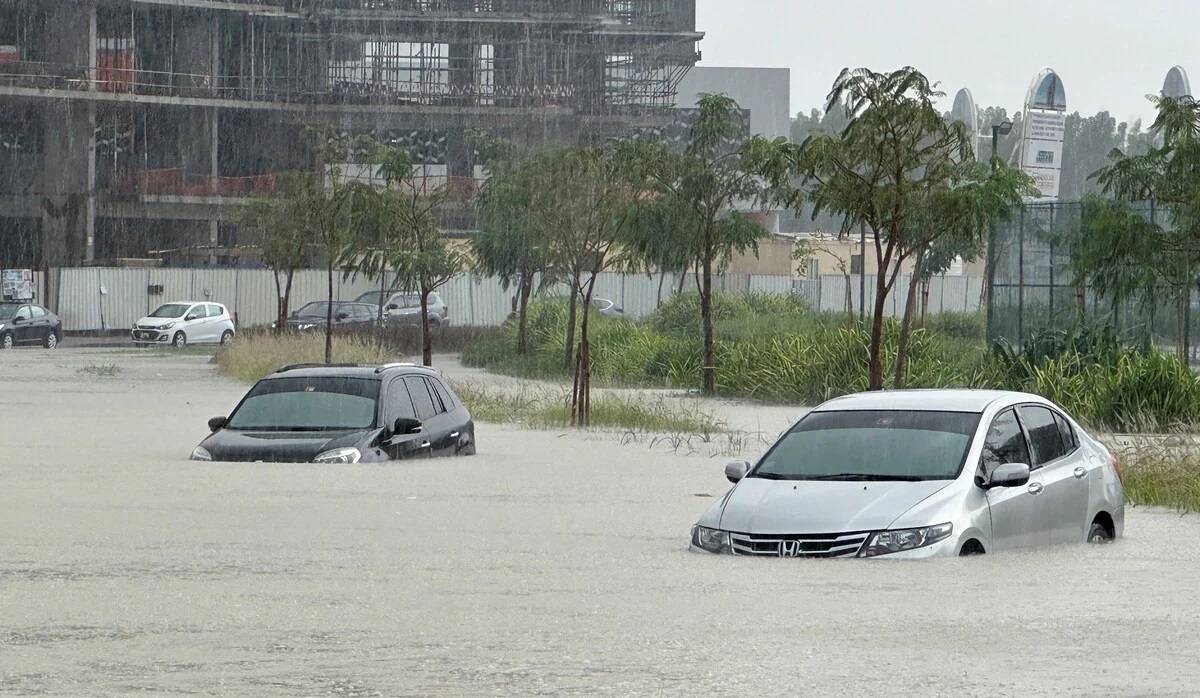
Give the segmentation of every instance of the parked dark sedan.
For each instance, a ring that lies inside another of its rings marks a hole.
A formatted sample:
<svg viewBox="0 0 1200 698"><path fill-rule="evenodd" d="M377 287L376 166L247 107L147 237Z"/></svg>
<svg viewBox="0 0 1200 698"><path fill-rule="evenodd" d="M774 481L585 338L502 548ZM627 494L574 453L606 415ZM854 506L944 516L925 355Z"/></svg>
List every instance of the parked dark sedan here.
<svg viewBox="0 0 1200 698"><path fill-rule="evenodd" d="M62 323L59 317L47 309L39 305L28 303L0 303L0 348L7 349L22 345L38 345L55 349L62 337Z"/></svg>
<svg viewBox="0 0 1200 698"><path fill-rule="evenodd" d="M370 304L354 302L335 302L333 312L334 327L359 326L371 325L378 322L377 309ZM328 319L329 305L328 301L314 301L303 306L288 317L287 329L304 331L325 328Z"/></svg>
<svg viewBox="0 0 1200 698"><path fill-rule="evenodd" d="M209 420L211 432L190 455L193 461L359 463L424 457L470 455L475 454L474 424L468 410L437 371L409 364L364 365L354 364L301 364L284 367L255 384L230 415Z"/></svg>

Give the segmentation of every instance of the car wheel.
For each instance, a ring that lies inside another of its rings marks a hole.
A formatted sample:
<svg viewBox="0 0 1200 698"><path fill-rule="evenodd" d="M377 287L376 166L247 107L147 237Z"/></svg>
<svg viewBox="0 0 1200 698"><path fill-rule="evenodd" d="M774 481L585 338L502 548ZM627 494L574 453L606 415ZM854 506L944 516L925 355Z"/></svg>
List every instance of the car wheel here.
<svg viewBox="0 0 1200 698"><path fill-rule="evenodd" d="M44 344L45 348L49 349L53 349L57 347L59 341L58 337L57 332L51 331L47 337Z"/></svg>
<svg viewBox="0 0 1200 698"><path fill-rule="evenodd" d="M227 330L221 335L220 343L222 346L227 345L233 340L234 334L232 331Z"/></svg>
<svg viewBox="0 0 1200 698"><path fill-rule="evenodd" d="M172 343L176 348L182 348L186 346L187 342L186 335L181 331L175 333Z"/></svg>
<svg viewBox="0 0 1200 698"><path fill-rule="evenodd" d="M7 349L13 349L14 343L13 336L9 333L5 333L0 340L0 348Z"/></svg>
<svg viewBox="0 0 1200 698"><path fill-rule="evenodd" d="M982 555L986 553L982 545L976 540L973 539L968 541L963 546L960 552L960 556L965 556Z"/></svg>
<svg viewBox="0 0 1200 698"><path fill-rule="evenodd" d="M1087 539L1088 543L1099 544L1103 544L1112 542L1112 536L1106 527L1100 523L1096 522L1091 525Z"/></svg>

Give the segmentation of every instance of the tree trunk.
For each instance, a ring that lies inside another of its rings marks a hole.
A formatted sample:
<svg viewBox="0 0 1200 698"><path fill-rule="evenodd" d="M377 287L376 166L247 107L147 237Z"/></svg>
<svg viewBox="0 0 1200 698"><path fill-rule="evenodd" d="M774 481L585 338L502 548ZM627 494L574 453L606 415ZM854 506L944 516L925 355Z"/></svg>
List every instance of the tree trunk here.
<svg viewBox="0 0 1200 698"><path fill-rule="evenodd" d="M918 260L913 274L910 275L904 313L897 347L898 351L895 366L894 382L893 387L898 390L904 388L904 381L907 365L908 343L911 332L917 296L918 284L915 279L921 272L922 261Z"/></svg>
<svg viewBox="0 0 1200 698"><path fill-rule="evenodd" d="M526 355L528 351L528 303L531 296L533 280L532 275L523 275L520 282L518 294L519 296L518 319L518 335L517 339L518 343L517 350L519 355Z"/></svg>
<svg viewBox="0 0 1200 698"><path fill-rule="evenodd" d="M590 427L590 378L591 374L590 353L590 345L588 333L590 314L590 306L597 274L593 274L583 294L583 305L580 332L580 340L573 388L571 424L575 426Z"/></svg>
<svg viewBox="0 0 1200 698"><path fill-rule="evenodd" d="M281 335L285 332L286 326L286 320L282 287L279 270L275 269L273 274L277 297L277 320L275 326L275 335Z"/></svg>
<svg viewBox="0 0 1200 698"><path fill-rule="evenodd" d="M662 298L664 285L666 272L665 270L660 270L660 277L658 286L657 295L656 307L661 307L662 303Z"/></svg>
<svg viewBox="0 0 1200 698"><path fill-rule="evenodd" d="M882 331L886 297L886 274L882 268L876 275L876 296L873 311L869 350L869 391L883 390L882 360Z"/></svg>
<svg viewBox="0 0 1200 698"><path fill-rule="evenodd" d="M377 328L380 349L384 348L386 337L386 328L385 317L387 312L385 305L387 300L386 295L386 265L380 272L381 279L380 282L379 307L377 319L378 324Z"/></svg>
<svg viewBox="0 0 1200 698"><path fill-rule="evenodd" d="M578 297L579 281L581 274L576 273L573 277L573 279L569 302L565 355L564 362L564 368L570 370L572 363L572 358L575 354L575 348L574 344L575 336L575 326L578 309Z"/></svg>
<svg viewBox="0 0 1200 698"><path fill-rule="evenodd" d="M848 272L844 272L845 284L845 296L846 308L849 324L854 324L855 318L853 299L852 280L851 276ZM820 310L820 307L815 310Z"/></svg>
<svg viewBox="0 0 1200 698"><path fill-rule="evenodd" d="M334 292L334 266L332 260L328 263L327 270L327 288L328 292L327 315L327 324L325 330L325 364L332 363L333 314Z"/></svg>
<svg viewBox="0 0 1200 698"><path fill-rule="evenodd" d="M712 257L710 241L712 232L706 231L705 249L707 253L702 264L702 279L700 295L703 333L704 353L703 382L703 396L713 396L716 392L716 380L715 373L716 367L712 304Z"/></svg>
<svg viewBox="0 0 1200 698"><path fill-rule="evenodd" d="M423 365L427 367L432 367L432 338L430 332L430 326L428 312L428 296L430 291L425 284L421 284L421 309L422 343L423 344L422 353Z"/></svg>
<svg viewBox="0 0 1200 698"><path fill-rule="evenodd" d="M687 269L680 271L678 290L677 291L677 295L683 294L685 288L687 277Z"/></svg>
<svg viewBox="0 0 1200 698"><path fill-rule="evenodd" d="M1186 286L1181 286L1177 293L1176 302L1176 352L1179 359L1186 362L1185 343L1185 292Z"/></svg>

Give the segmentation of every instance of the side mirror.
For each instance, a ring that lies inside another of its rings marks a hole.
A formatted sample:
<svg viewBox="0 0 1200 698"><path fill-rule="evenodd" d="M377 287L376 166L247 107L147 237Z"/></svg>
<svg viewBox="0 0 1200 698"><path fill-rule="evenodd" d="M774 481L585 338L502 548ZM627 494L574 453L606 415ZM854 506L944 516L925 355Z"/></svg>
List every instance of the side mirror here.
<svg viewBox="0 0 1200 698"><path fill-rule="evenodd" d="M419 433L422 429L422 421L411 418L398 418L395 422L393 432L398 435Z"/></svg>
<svg viewBox="0 0 1200 698"><path fill-rule="evenodd" d="M734 461L727 464L725 468L725 477L732 483L738 483L747 475L751 468L750 463L746 461Z"/></svg>
<svg viewBox="0 0 1200 698"><path fill-rule="evenodd" d="M345 313L340 313L336 315L336 320L341 321L343 321L349 318L349 314Z"/></svg>
<svg viewBox="0 0 1200 698"><path fill-rule="evenodd" d="M985 489L997 487L1015 487L1027 484L1031 474L1031 469L1028 464L1018 463L1011 463L1002 465L993 470L988 479Z"/></svg>
<svg viewBox="0 0 1200 698"><path fill-rule="evenodd" d="M398 305L393 303L394 304L390 304L385 308L389 311L394 310L398 310L399 306Z"/></svg>
<svg viewBox="0 0 1200 698"><path fill-rule="evenodd" d="M192 321L198 319L199 316L195 314L190 314L185 317L185 321Z"/></svg>
<svg viewBox="0 0 1200 698"><path fill-rule="evenodd" d="M208 424L210 431L215 432L223 428L228 421L228 418L224 416L218 416L220 417L215 417L208 420Z"/></svg>
<svg viewBox="0 0 1200 698"><path fill-rule="evenodd" d="M25 318L20 316L16 316L12 318L13 325L14 324L20 324L24 322L25 322Z"/></svg>

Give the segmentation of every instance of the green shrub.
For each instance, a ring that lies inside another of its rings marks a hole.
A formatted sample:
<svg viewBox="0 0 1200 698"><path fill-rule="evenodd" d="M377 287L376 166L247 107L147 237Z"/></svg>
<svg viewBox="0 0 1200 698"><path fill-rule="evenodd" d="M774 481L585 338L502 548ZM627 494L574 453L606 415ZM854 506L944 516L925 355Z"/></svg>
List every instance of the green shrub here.
<svg viewBox="0 0 1200 698"><path fill-rule="evenodd" d="M927 320L926 328L932 333L955 339L983 342L986 337L986 314L982 312L943 312L930 315Z"/></svg>

